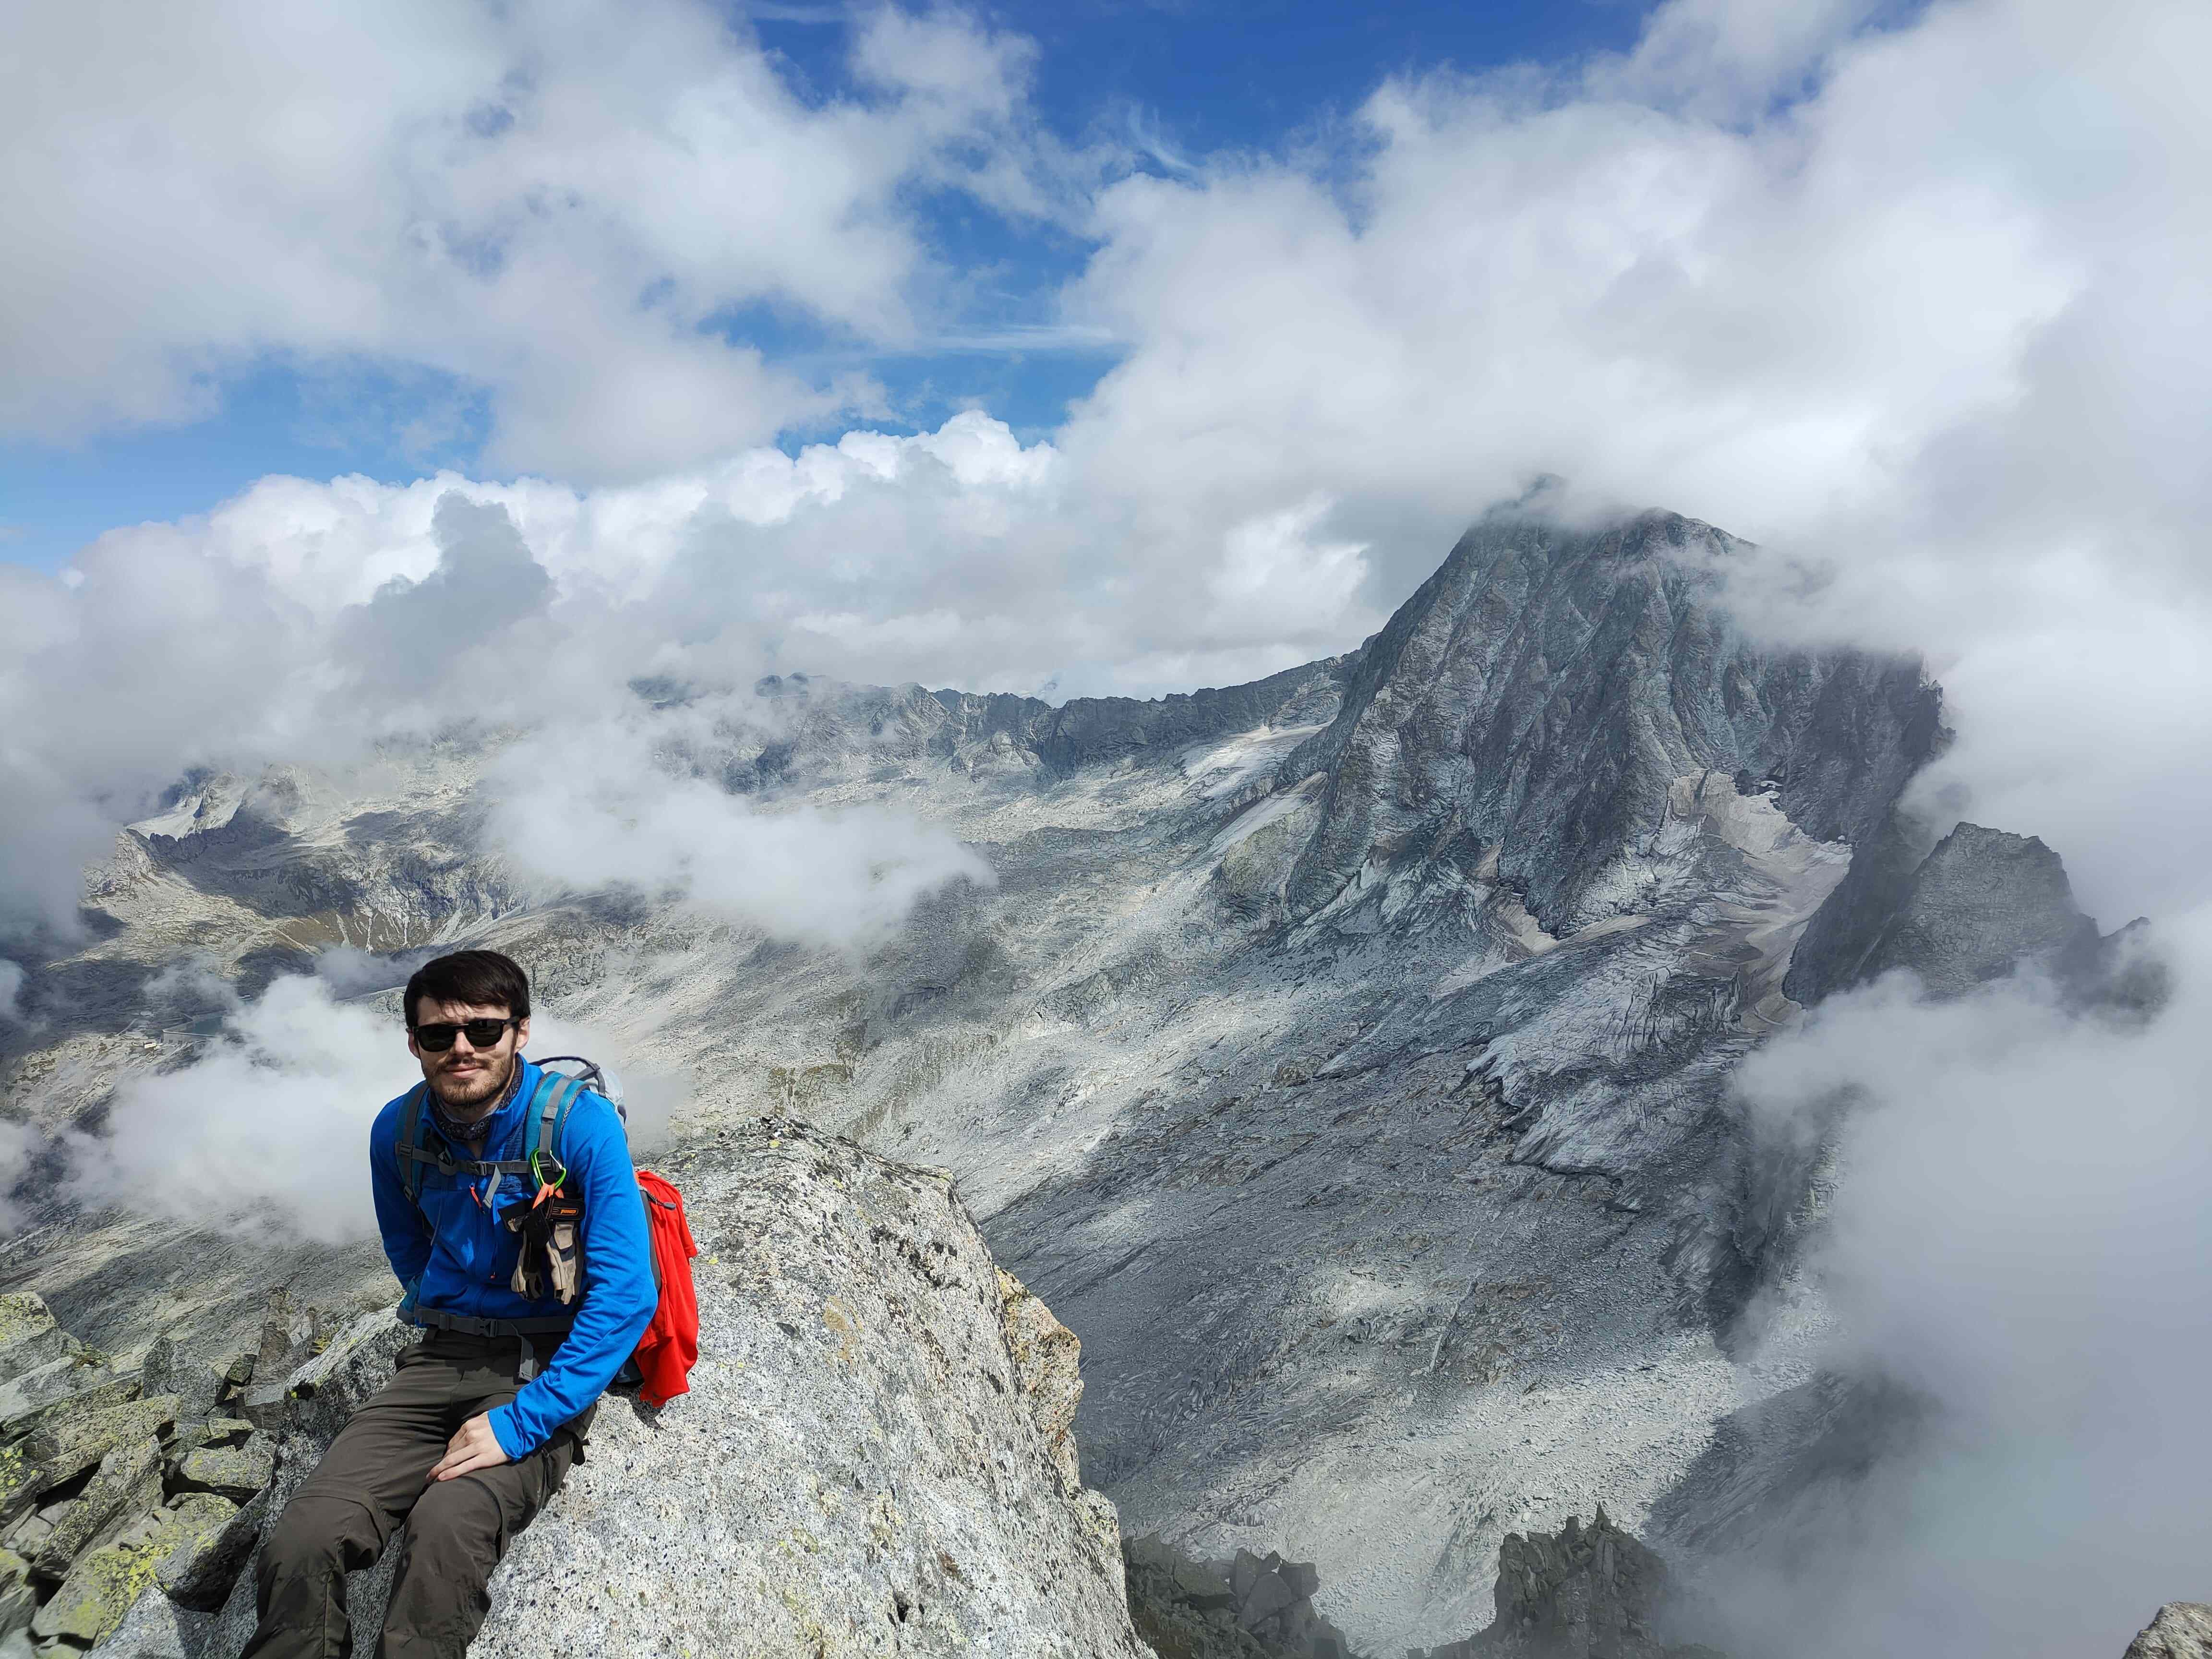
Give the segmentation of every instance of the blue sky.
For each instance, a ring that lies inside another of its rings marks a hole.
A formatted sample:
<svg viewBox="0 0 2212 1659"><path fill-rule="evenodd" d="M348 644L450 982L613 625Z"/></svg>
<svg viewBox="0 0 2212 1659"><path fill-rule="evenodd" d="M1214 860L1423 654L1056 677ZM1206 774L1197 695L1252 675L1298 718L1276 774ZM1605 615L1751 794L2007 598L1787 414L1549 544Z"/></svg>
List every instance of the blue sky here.
<svg viewBox="0 0 2212 1659"><path fill-rule="evenodd" d="M1385 77L1448 67L1468 70L1529 60L1554 63L1633 45L1644 10L1628 0L1493 0L1474 4L1405 3L1371 7L1253 0L1253 3L1164 5L1080 3L997 5L981 14L991 26L1034 40L1033 117L1063 143L1128 146L1138 167L1168 173L1207 158L1279 152L1354 109ZM404 361L316 356L286 349L246 358L225 353L198 374L195 416L143 422L104 422L65 442L0 441L0 559L50 569L108 527L202 513L266 473L323 477L354 471L395 483L451 467L484 476L487 393L465 380ZM1081 270L1091 246L1070 228L1001 215L957 191L916 195L912 205L927 244L963 287L943 325L956 349L887 351L803 315L754 304L720 321L720 331L816 381L854 370L872 374L890 394L890 417L833 419L783 431L786 446L860 423L897 431L933 426L958 408L980 404L1029 439L1049 431L1115 361L1114 348L1057 337L1031 348L1009 333L1049 321L1059 287ZM811 104L853 94L848 12L801 2L754 12L757 36L790 86Z"/></svg>

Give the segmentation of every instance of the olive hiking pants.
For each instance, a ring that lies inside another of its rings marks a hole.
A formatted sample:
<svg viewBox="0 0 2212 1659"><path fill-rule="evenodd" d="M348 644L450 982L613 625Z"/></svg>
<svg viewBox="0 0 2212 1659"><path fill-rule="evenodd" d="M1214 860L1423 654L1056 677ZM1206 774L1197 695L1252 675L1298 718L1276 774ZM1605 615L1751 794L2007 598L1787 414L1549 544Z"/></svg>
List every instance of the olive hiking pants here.
<svg viewBox="0 0 2212 1659"><path fill-rule="evenodd" d="M466 1419L513 1399L519 1389L521 1349L518 1342L435 1330L400 1357L393 1379L353 1415L264 1539L257 1570L258 1626L240 1659L347 1659L353 1650L344 1575L374 1565L404 1522L405 1528L375 1659L461 1659L489 1611L488 1581L509 1543L556 1490L577 1455L592 1413L589 1410L522 1460L431 1484L425 1478Z"/></svg>

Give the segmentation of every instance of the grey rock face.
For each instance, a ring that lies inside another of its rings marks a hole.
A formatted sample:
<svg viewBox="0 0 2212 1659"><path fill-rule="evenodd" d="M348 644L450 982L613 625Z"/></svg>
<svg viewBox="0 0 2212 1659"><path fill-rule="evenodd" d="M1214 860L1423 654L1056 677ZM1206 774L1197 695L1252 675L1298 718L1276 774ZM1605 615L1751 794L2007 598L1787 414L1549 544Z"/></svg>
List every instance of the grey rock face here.
<svg viewBox="0 0 2212 1659"><path fill-rule="evenodd" d="M1810 837L1856 842L1882 825L1899 790L1938 740L1938 696L1915 662L1849 653L1771 653L1755 649L1711 604L1719 567L1740 544L1710 526L1657 513L1604 532L1580 535L1506 516L1479 525L1358 658L1335 721L1285 760L1278 780L1287 786L1320 770L1330 775L1317 831L1288 878L1289 912L1304 918L1336 902L1364 867L1419 858L1473 867L1488 848L1499 849L1498 872L1545 928L1558 933L1638 907L1640 882L1623 860L1661 827L1674 780L1708 771L1777 788L1779 810Z"/></svg>
<svg viewBox="0 0 2212 1659"><path fill-rule="evenodd" d="M2100 939L2094 921L2076 908L2060 858L2040 841L1961 822L1922 860L1914 858L1906 833L1895 822L1856 854L1848 875L1806 927L1785 979L1785 994L1808 1004L1897 969L1913 972L1928 996L1948 1000L2024 969L2056 981L2072 1006L2124 1023L2147 1021L2164 1006L2172 991L2172 970L2142 918Z"/></svg>
<svg viewBox="0 0 2212 1659"><path fill-rule="evenodd" d="M2125 1020L2148 1018L2162 1007L2171 990L2171 972L2141 918L2104 939L2075 904L2059 855L2039 841L1961 822L1923 859L1914 857L1908 836L1894 823L1856 853L1849 874L1809 923L1793 960L1784 988L1789 995L1808 1004L1897 968L1915 972L1929 996L1946 1000L2024 968L2048 974L2065 989L2073 1003Z"/></svg>
<svg viewBox="0 0 2212 1659"><path fill-rule="evenodd" d="M204 1419L233 1388L229 1375L232 1361L227 1360L219 1364L187 1350L166 1335L151 1346L141 1369L142 1388L149 1395L172 1394L178 1397L180 1418L194 1421Z"/></svg>
<svg viewBox="0 0 2212 1659"><path fill-rule="evenodd" d="M80 1556L53 1596L40 1607L30 1627L34 1636L75 1650L94 1646L119 1626L147 1584L167 1593L194 1582L210 1553L222 1548L236 1509L224 1499L204 1493L189 1495L171 1504L143 1513L111 1540Z"/></svg>
<svg viewBox="0 0 2212 1659"><path fill-rule="evenodd" d="M1127 1540L1124 1550L1128 1601L1139 1633L1161 1659L1352 1659L1346 1637L1311 1604L1320 1577L1313 1563L1287 1562L1273 1552L1263 1558L1242 1550L1231 1560L1197 1561L1152 1534Z"/></svg>
<svg viewBox="0 0 2212 1659"><path fill-rule="evenodd" d="M106 1402L137 1389L137 1384L118 1376L105 1365L87 1363L77 1356L65 1356L19 1375L0 1388L0 1436L14 1437L29 1433L67 1411L95 1397Z"/></svg>
<svg viewBox="0 0 2212 1659"><path fill-rule="evenodd" d="M1068 1426L1079 1391L1073 1339L994 1263L944 1176L882 1161L801 1123L762 1121L675 1161L696 1240L703 1343L690 1393L657 1413L619 1396L604 1401L584 1462L511 1552L492 1583L493 1613L471 1652L477 1659L684 1650L702 1654L1092 1656L1141 1659L1122 1595L1118 1528L1112 1505L1075 1483ZM295 1375L271 1514L391 1358L391 1344L367 1324L331 1344L316 1378ZM210 1656L235 1655L252 1627L250 1575L244 1576L210 1640ZM366 1573L354 1585L356 1642L368 1650L387 1587Z"/></svg>
<svg viewBox="0 0 2212 1659"><path fill-rule="evenodd" d="M45 1540L33 1562L35 1568L50 1578L62 1578L90 1542L108 1530L112 1523L158 1505L161 1496L161 1450L158 1441L149 1437L118 1445L106 1455L84 1490Z"/></svg>
<svg viewBox="0 0 2212 1659"><path fill-rule="evenodd" d="M180 1608L155 1586L147 1586L116 1628L93 1650L103 1659L203 1659L210 1616Z"/></svg>
<svg viewBox="0 0 2212 1659"><path fill-rule="evenodd" d="M1699 1647L1669 1645L1659 1633L1670 1595L1669 1571L1662 1558L1609 1521L1601 1508L1588 1528L1572 1516L1558 1534L1509 1535L1500 1547L1495 1622L1474 1638L1430 1650L1425 1659L1675 1659L1721 1658Z"/></svg>
<svg viewBox="0 0 2212 1659"><path fill-rule="evenodd" d="M1961 823L1937 845L1906 882L1893 910L1870 941L1863 959L1844 976L1846 982L1871 979L1895 969L1911 969L1940 1000L1954 997L2025 965L2040 966L2063 978L2077 977L2094 969L2100 945L2095 925L2076 908L2060 858L2039 840Z"/></svg>
<svg viewBox="0 0 2212 1659"><path fill-rule="evenodd" d="M275 1448L264 1437L257 1436L236 1446L204 1446L193 1449L182 1461L179 1474L179 1482L188 1489L214 1492L243 1501L260 1491L274 1475Z"/></svg>
<svg viewBox="0 0 2212 1659"><path fill-rule="evenodd" d="M2128 1648L2123 1659L2212 1659L2212 1604L2176 1601L2161 1607L2151 1623L2140 1632Z"/></svg>
<svg viewBox="0 0 2212 1659"><path fill-rule="evenodd" d="M0 1296L0 1380L11 1381L67 1358L70 1352L70 1340L59 1328L42 1299L33 1293L19 1291Z"/></svg>

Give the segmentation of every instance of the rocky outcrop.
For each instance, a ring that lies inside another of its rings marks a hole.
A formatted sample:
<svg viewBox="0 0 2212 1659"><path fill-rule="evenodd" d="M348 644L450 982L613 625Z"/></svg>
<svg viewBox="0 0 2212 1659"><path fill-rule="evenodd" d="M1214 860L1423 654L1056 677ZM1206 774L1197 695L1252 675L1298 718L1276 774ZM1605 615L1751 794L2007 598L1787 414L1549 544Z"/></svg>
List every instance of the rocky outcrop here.
<svg viewBox="0 0 2212 1659"><path fill-rule="evenodd" d="M187 1473L195 1459L251 1460L248 1425L220 1418L245 1375L241 1364L207 1368L204 1376L178 1363L173 1345L158 1345L139 1372L122 1370L61 1329L39 1297L20 1291L0 1299L0 1656L14 1650L52 1656L84 1651L113 1630L139 1592L151 1585L188 1607L210 1607L223 1597L249 1539L237 1526L245 1491L214 1488Z"/></svg>
<svg viewBox="0 0 2212 1659"><path fill-rule="evenodd" d="M1312 1599L1320 1583L1317 1569L1310 1563L1286 1561L1273 1552L1263 1558L1243 1549L1226 1560L1198 1560L1152 1534L1127 1540L1124 1553L1129 1606L1139 1633L1161 1659L1355 1659L1343 1632L1315 1608Z"/></svg>
<svg viewBox="0 0 2212 1659"><path fill-rule="evenodd" d="M621 1393L603 1401L585 1459L501 1565L473 1659L549 1659L619 1653L1068 1656L1142 1659L1124 1598L1118 1524L1112 1504L1080 1486L1070 1427L1081 1392L1077 1340L993 1261L945 1175L890 1163L799 1122L762 1120L677 1158L669 1170L688 1196L703 1339L690 1393L656 1413ZM255 1391L256 1416L274 1451L274 1479L253 1506L257 1528L278 1512L354 1408L379 1386L412 1334L383 1314L359 1319L277 1389ZM252 1629L252 1575L245 1572L219 1616L198 1620L149 1595L102 1659L232 1659ZM381 1568L358 1575L352 1589L357 1650L373 1647L393 1552Z"/></svg>
<svg viewBox="0 0 2212 1659"><path fill-rule="evenodd" d="M1865 937L1855 961L1842 954L1823 966L1820 989L1838 989L1901 969L1917 975L1930 996L1947 1000L2026 966L2039 967L2063 980L2083 980L2098 967L2100 942L2094 923L2077 908L2060 857L2039 840L1961 822L1887 896L1887 913L1852 931ZM1881 899L1870 894L1863 902L1880 906Z"/></svg>
<svg viewBox="0 0 2212 1659"><path fill-rule="evenodd" d="M1495 1620L1488 1628L1465 1641L1446 1644L1413 1659L1723 1659L1701 1645L1671 1645L1659 1634L1670 1594L1668 1569L1658 1555L1612 1522L1601 1506L1588 1528L1571 1516L1559 1534L1509 1534L1500 1547Z"/></svg>
<svg viewBox="0 0 2212 1659"><path fill-rule="evenodd" d="M2212 1605L2193 1602L2172 1602L2161 1607L2150 1624L2139 1633L2127 1649L2123 1659L2212 1659Z"/></svg>

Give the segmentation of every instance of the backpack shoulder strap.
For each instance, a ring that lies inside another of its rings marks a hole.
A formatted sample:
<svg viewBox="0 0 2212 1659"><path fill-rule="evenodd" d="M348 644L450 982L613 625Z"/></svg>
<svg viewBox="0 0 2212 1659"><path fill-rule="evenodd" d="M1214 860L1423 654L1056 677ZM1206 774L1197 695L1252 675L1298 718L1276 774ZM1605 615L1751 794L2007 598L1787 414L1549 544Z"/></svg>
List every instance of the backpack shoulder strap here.
<svg viewBox="0 0 2212 1659"><path fill-rule="evenodd" d="M584 1087L580 1079L550 1072L543 1073L526 1119L522 1158L526 1170L532 1164L541 1149L558 1162L562 1133L574 1102Z"/></svg>
<svg viewBox="0 0 2212 1659"><path fill-rule="evenodd" d="M394 1151L409 1200L420 1208L424 1166L434 1166L447 1176L459 1175L474 1178L528 1173L527 1152L522 1159L488 1160L454 1158L441 1138L435 1146L431 1146L428 1083L416 1085L403 1100Z"/></svg>
<svg viewBox="0 0 2212 1659"><path fill-rule="evenodd" d="M423 1166L418 1152L423 1139L423 1121L427 1106L427 1083L419 1083L403 1097L399 1113L395 1152L401 1181L409 1200L419 1208Z"/></svg>

